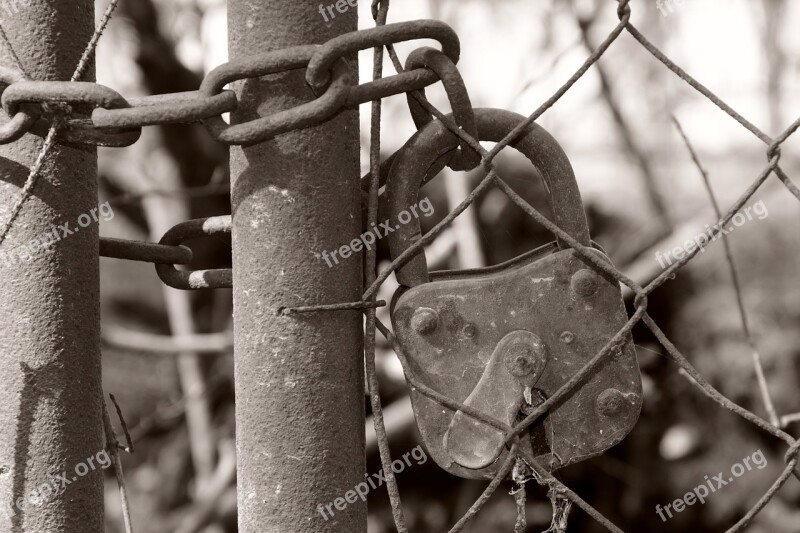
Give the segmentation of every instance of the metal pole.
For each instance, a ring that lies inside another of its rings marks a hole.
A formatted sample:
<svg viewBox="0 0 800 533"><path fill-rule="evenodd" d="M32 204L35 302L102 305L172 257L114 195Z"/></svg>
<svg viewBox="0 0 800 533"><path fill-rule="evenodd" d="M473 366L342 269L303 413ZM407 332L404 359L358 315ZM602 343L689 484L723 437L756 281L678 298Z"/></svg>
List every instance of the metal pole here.
<svg viewBox="0 0 800 533"><path fill-rule="evenodd" d="M330 267L314 254L338 249L361 234L359 175L359 128L357 111L346 111L324 125L283 135L262 145L231 149L235 360L239 522L241 533L362 533L366 531L366 503L347 494L365 478L364 439L364 377L361 313L350 311L278 317L279 307L359 301L362 287L362 263L358 253ZM301 44L319 43L358 28L355 6L323 18L318 3L293 0L229 0L230 58ZM231 121L239 122L314 99L301 70L237 85L242 102ZM353 75L357 75L356 62L352 57Z"/></svg>
<svg viewBox="0 0 800 533"><path fill-rule="evenodd" d="M99 335L99 278L96 165L96 149L55 146L46 160L37 183L0 247L0 375L0 531L16 533L99 533L103 531L103 470L96 456L103 451L102 398ZM21 69L34 80L69 80L92 34L94 23L94 1L29 0L3 2L0 6L0 23L8 39L0 37L0 63ZM6 224L42 145L42 138L29 134L17 142L0 147L0 224ZM93 68L83 79L93 80ZM43 241L56 241L45 247Z"/></svg>

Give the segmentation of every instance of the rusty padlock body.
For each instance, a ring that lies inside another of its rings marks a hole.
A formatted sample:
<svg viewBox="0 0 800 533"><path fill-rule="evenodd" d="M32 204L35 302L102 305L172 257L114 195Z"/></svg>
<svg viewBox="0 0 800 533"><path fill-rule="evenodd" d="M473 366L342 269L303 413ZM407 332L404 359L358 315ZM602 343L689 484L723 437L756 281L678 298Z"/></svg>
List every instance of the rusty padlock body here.
<svg viewBox="0 0 800 533"><path fill-rule="evenodd" d="M392 300L392 325L410 371L421 382L444 395L513 426L530 400L534 406L550 396L577 372L624 326L627 318L618 281L596 271L563 243L554 242L506 263L482 269L428 273L424 253L416 255L396 272L401 286ZM599 454L621 441L637 423L642 401L641 378L630 335L607 360L532 427L520 443L551 471ZM411 387L412 404L421 436L435 462L452 474L468 478L493 478L507 452L503 432L460 411L455 412ZM555 223L583 245L592 245L574 173L565 153L552 136L534 123L512 145L536 166L548 189ZM458 146L458 139L438 120L418 131L398 153L386 186L387 214L392 220L417 201L420 185L439 172ZM499 109L475 109L480 141L498 142L525 118L520 115ZM391 257L396 258L421 236L417 219L390 234ZM610 264L603 252L596 247L591 251Z"/></svg>

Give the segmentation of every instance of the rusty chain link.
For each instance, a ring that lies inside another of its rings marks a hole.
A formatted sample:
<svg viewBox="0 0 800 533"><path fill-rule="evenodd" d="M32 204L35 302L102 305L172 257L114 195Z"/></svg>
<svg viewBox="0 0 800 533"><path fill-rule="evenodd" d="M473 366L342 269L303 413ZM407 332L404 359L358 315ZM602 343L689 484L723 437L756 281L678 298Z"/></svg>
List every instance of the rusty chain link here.
<svg viewBox="0 0 800 533"><path fill-rule="evenodd" d="M220 117L210 117L205 122L207 129L214 138L225 144L251 144L268 140L279 134L322 123L344 108L349 88L352 84L349 65L344 57L339 57L331 67L332 73L332 81L326 90L315 99L291 109L235 125L229 125ZM201 83L200 94L205 97L215 97L226 84L236 81L289 71L305 67L321 48L311 45L294 47L243 59L218 67Z"/></svg>
<svg viewBox="0 0 800 533"><path fill-rule="evenodd" d="M41 111L38 107L31 105L23 105L14 116L3 122L0 128L0 144L5 144L13 142L22 137L26 132L30 130L41 115ZM10 85L21 82L26 81L26 76L22 73L18 71L4 66L0 66L0 84L4 92Z"/></svg>
<svg viewBox="0 0 800 533"><path fill-rule="evenodd" d="M183 245L173 246L111 238L100 238L99 255L103 257L158 264L179 265L189 264L193 258L191 249Z"/></svg>
<svg viewBox="0 0 800 533"><path fill-rule="evenodd" d="M456 123L469 135L474 138L478 138L478 131L473 108L469 95L461 75L452 59L442 52L431 47L422 47L414 51L408 56L405 67L407 71L425 67L435 72L443 84L448 96ZM471 170L478 166L481 160L479 153L472 149L466 141L462 140L459 150L448 162L449 168L456 171ZM417 128L420 129L433 120L433 116L408 92L407 100L410 112ZM424 97L424 89L420 89L420 94Z"/></svg>
<svg viewBox="0 0 800 533"><path fill-rule="evenodd" d="M213 137L225 144L250 144L265 141L279 134L319 124L344 109L392 95L418 91L442 79L455 113L445 116L418 94L409 105L418 128L436 117L451 132L458 150L449 161L452 168L470 169L481 163L489 172L475 190L445 218L376 276L372 275L361 302L278 309L280 315L350 309L365 311L372 328L377 328L395 348L410 384L423 394L452 409L459 410L506 433L507 459L482 495L450 531L456 533L481 509L519 459L532 469L536 481L578 506L610 531L622 531L519 448L519 436L569 394L612 354L622 339L642 321L695 386L712 400L788 444L785 470L747 514L728 531L742 531L792 475L799 478L798 461L800 442L778 427L732 402L711 386L671 342L647 312L647 296L695 257L699 249L669 267L644 288L591 253L590 248L580 243L523 200L500 177L492 162L499 152L516 141L536 119L557 102L599 60L622 33L627 31L655 58L766 144L768 164L729 210L709 236L714 238L774 172L792 194L800 199L800 191L780 167L780 147L800 126L800 118L774 139L762 132L664 55L631 24L629 0L620 0L617 12L620 21L574 75L520 125L488 152L478 144L471 104L455 65L461 53L458 38L450 27L437 21L417 21L386 25L338 37L322 45L308 45L256 55L222 65L208 75L198 91L127 100L109 88L94 84L30 81L13 69L0 67L1 102L9 118L0 125L0 144L12 142L28 132L37 133L57 119L67 122L58 139L64 142L117 146L135 143L142 126L202 121ZM416 378L393 334L374 316L374 309L386 303L374 301L378 289L389 276L441 233L462 212L493 186L499 189L531 217L574 250L586 264L628 286L636 296L633 315L619 332L554 394L512 428L464 404L432 390ZM169 286L184 289L232 287L232 269L180 271L173 265L191 263L193 254L183 241L231 231L231 216L192 220L173 227L158 244L101 239L101 256L155 263L159 277ZM238 109L238 95L223 88L233 82L302 68L316 99L297 107L233 126L224 122L221 115ZM397 75L357 85L350 78L347 56L364 49L390 47L396 42L432 37L440 42L443 50L421 49L410 55L404 72L399 66ZM382 185L388 160L380 164L375 150L371 174L364 178L364 190L371 190L369 207L372 218L377 214L378 188ZM373 2L373 14L384 21L388 4ZM393 507L399 508L399 495L390 493Z"/></svg>
<svg viewBox="0 0 800 533"><path fill-rule="evenodd" d="M180 271L172 264L166 263L156 263L156 271L160 279L167 285L174 288L184 290L214 288L232 288L232 269L224 269L189 271ZM190 220L177 225L170 229L162 238L159 245L174 248L184 248L183 243L188 240L221 234L231 234L231 215Z"/></svg>
<svg viewBox="0 0 800 533"><path fill-rule="evenodd" d="M143 126L198 122L208 118L230 112L236 109L238 102L234 92L226 90L210 96L202 96L199 91L193 91L161 95L157 95L128 99L130 106L113 109L108 109L100 107L94 110L91 117L92 122L99 130L128 129L139 128Z"/></svg>

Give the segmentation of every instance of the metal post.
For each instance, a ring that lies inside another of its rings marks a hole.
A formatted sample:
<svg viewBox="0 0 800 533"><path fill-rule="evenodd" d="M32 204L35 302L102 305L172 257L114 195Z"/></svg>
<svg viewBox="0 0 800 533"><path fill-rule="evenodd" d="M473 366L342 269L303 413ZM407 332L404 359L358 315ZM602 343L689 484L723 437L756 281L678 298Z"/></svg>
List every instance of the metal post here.
<svg viewBox="0 0 800 533"><path fill-rule="evenodd" d="M95 456L103 450L101 374L99 340L99 291L98 226L91 209L97 209L96 149L54 146L44 164L39 179L0 248L0 376L0 531L16 533L99 533L103 531L103 471ZM94 23L94 1L27 0L1 3L0 20L7 39L0 39L0 63L23 69L29 78L37 80L69 80L92 34ZM0 147L0 226L7 222L42 145L42 138L29 134L17 142ZM56 242L48 247L41 244L47 240ZM93 69L84 79L93 79Z"/></svg>
<svg viewBox="0 0 800 533"><path fill-rule="evenodd" d="M349 311L282 317L276 316L279 307L358 301L362 287L362 262L357 254L330 266L313 254L338 249L361 234L359 175L359 128L357 111L346 111L324 125L283 135L263 144L231 151L235 360L239 522L241 533L361 533L366 531L366 504L359 499L345 503L344 496L364 479L364 378L361 313ZM358 29L355 6L324 20L317 3L292 0L229 0L230 58L301 44L321 43L337 35ZM237 85L242 103L232 119L236 123L314 99L301 70ZM332 518L324 508L336 501ZM352 59L354 77L357 63Z"/></svg>

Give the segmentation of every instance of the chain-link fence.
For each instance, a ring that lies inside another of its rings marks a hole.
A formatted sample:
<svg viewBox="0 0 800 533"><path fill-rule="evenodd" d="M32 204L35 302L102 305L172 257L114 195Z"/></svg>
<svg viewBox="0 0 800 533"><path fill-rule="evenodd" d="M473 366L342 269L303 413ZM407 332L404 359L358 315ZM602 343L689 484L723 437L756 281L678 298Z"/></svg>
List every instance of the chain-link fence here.
<svg viewBox="0 0 800 533"><path fill-rule="evenodd" d="M519 507L516 531L525 531L525 484L530 478L549 489L554 511L551 531L564 531L570 506L577 505L611 532L621 530L559 480L529 452L522 449L520 439L538 421L577 390L625 345L635 325L643 322L696 387L716 403L787 443L786 468L759 500L729 531L742 531L792 476L800 478L797 467L800 443L783 430L772 403L759 358L755 357L756 370L769 421L739 406L714 389L674 345L647 312L648 296L700 253L697 246L643 287L599 257L587 246L532 207L501 178L494 160L505 148L512 146L594 66L624 32L633 37L653 58L717 106L765 144L766 166L724 214L715 203L720 222L705 235L705 243L712 243L773 173L799 201L800 191L781 167L781 146L800 126L800 119L772 139L672 61L631 23L630 0L621 0L616 7L619 23L558 91L488 151L480 144L470 101L456 68L460 52L459 39L447 25L433 20L386 24L389 1L372 4L376 27L335 38L320 46L312 45L262 53L229 62L210 73L196 92L127 99L103 85L78 81L116 2L112 4L71 82L29 81L20 65L2 67L0 77L4 85L2 103L11 120L0 128L0 142L11 143L30 131L46 135L45 145L0 233L1 244L37 185L37 178L49 152L56 143L125 146L137 142L142 126L202 122L214 138L225 145L248 145L267 141L278 135L322 123L342 111L372 101L372 128L370 144L370 173L362 180L368 227L377 225L381 193L394 158L381 162L381 98L406 93L418 128L436 118L451 132L460 149L452 151L448 166L460 170L482 167L487 174L463 202L392 261L390 266L378 272L376 248L366 252L366 288L360 301L298 307L287 301L277 312L283 316L361 310L366 314L365 345L367 383L386 482L398 532L407 530L384 425L375 362L377 329L397 352L410 387L450 410L461 412L503 433L508 451L496 475L480 497L450 531L460 532L510 475L519 485L515 498ZM376 318L376 309L387 304L377 300L378 290L389 277L415 257L476 200L495 187L593 269L629 288L635 296L635 310L625 325L585 365L548 398L530 409L522 423L511 426L431 388L416 376L393 332ZM232 231L230 216L188 221L169 230L159 244L101 239L100 256L153 263L164 284L181 289L229 288L233 285L231 269L186 272L174 267L192 262L192 253L184 241ZM220 116L238 108L237 93L223 88L231 82L300 69L318 97L305 105L241 124L229 125ZM360 85L353 83L346 58L358 51L375 48L374 80ZM442 50L421 49L403 66L394 50L393 44L425 38L439 40ZM454 110L447 116L427 102L422 89L442 80ZM385 78L382 71L384 50L388 53L398 74ZM745 334L755 350L740 297L739 303ZM728 249L733 278L738 285L734 262ZM690 153L700 170L702 166L693 149ZM89 115L78 112L90 108Z"/></svg>

